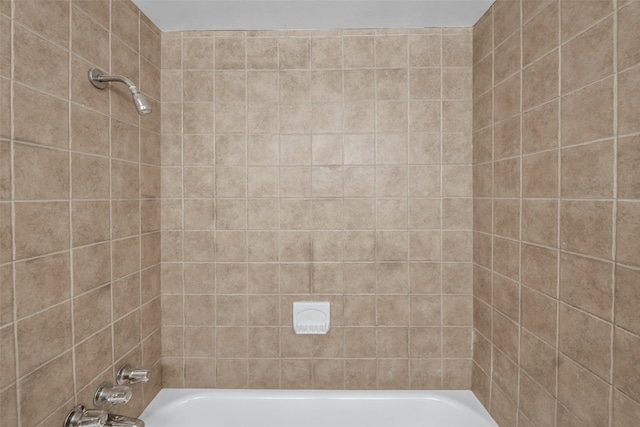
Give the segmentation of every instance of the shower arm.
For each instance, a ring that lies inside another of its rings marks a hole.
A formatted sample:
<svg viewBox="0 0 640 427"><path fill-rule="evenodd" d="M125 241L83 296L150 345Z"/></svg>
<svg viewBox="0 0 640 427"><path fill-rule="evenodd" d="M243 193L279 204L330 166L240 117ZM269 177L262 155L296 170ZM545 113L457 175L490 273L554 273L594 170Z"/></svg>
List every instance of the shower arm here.
<svg viewBox="0 0 640 427"><path fill-rule="evenodd" d="M110 82L120 82L125 84L133 92L139 92L137 86L129 79L123 76L117 75L106 75L100 70L93 68L89 71L89 78L92 84L97 88L102 89L107 88L105 83Z"/></svg>
<svg viewBox="0 0 640 427"><path fill-rule="evenodd" d="M107 75L101 70L95 68L91 68L88 73L89 79L93 86L99 89L103 89L106 88L106 83L113 82L120 82L127 85L132 95L134 104L139 114L144 115L151 113L152 109L150 105L143 95L140 92L134 83L129 79L123 76L115 75Z"/></svg>

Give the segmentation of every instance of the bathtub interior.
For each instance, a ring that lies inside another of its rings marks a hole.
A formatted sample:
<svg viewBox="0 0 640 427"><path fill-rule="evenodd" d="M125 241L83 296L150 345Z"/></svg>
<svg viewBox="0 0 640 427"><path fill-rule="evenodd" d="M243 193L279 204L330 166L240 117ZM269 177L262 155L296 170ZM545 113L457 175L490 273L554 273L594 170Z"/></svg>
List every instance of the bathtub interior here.
<svg viewBox="0 0 640 427"><path fill-rule="evenodd" d="M255 426L274 427L467 427L498 427L470 390L421 391L348 391L310 390L224 390L202 389L162 389L141 415L147 427L251 427Z"/></svg>

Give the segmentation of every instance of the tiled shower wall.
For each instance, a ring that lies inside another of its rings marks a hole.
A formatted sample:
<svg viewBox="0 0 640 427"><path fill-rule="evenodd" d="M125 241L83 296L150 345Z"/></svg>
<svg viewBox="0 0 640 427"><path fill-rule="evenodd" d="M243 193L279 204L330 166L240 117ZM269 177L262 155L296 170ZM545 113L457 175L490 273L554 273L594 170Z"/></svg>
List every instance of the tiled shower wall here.
<svg viewBox="0 0 640 427"><path fill-rule="evenodd" d="M640 221L640 30L640 1L564 1L558 2L498 1L474 28L474 327L476 331L472 388L501 426L636 426L640 417L640 251L638 228Z"/></svg>
<svg viewBox="0 0 640 427"><path fill-rule="evenodd" d="M170 387L388 389L471 387L472 308L471 29L431 29L414 31L216 32L163 33L162 38L162 333L164 385ZM331 302L331 331L326 335L295 335L292 329L292 302L301 300L327 300Z"/></svg>
<svg viewBox="0 0 640 427"><path fill-rule="evenodd" d="M113 382L118 368L126 362L152 368L152 382L134 388L134 400L122 411L137 415L161 386L160 367L160 53L160 32L128 1L1 1L0 12L0 426L61 425L64 417L76 404L91 405L93 393L102 381ZM94 66L129 77L139 84L156 110L152 116L138 117L125 85L112 85L103 91L95 89L87 80L87 70Z"/></svg>

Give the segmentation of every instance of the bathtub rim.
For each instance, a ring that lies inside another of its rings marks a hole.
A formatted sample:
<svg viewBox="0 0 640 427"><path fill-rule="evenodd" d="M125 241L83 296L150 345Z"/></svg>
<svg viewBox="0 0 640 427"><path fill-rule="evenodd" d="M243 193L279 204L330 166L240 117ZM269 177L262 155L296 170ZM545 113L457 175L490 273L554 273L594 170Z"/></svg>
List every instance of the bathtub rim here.
<svg viewBox="0 0 640 427"><path fill-rule="evenodd" d="M323 399L327 400L334 399L342 400L357 399L379 399L392 400L413 399L436 400L455 407L462 407L473 412L482 419L498 427L498 425L471 390L330 390L308 389L231 389L187 388L163 388L145 408L140 418L144 420L161 409L170 406L178 406L194 400L212 397L241 399L245 398L260 399Z"/></svg>

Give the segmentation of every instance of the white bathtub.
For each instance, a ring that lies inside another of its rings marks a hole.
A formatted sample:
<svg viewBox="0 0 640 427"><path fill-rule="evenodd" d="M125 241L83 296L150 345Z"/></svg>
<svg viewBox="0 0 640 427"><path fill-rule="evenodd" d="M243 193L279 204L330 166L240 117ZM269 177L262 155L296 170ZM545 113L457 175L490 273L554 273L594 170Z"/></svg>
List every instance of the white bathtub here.
<svg viewBox="0 0 640 427"><path fill-rule="evenodd" d="M207 389L162 389L141 415L147 427L387 427L498 427L471 391L329 391L307 390L229 390Z"/></svg>

